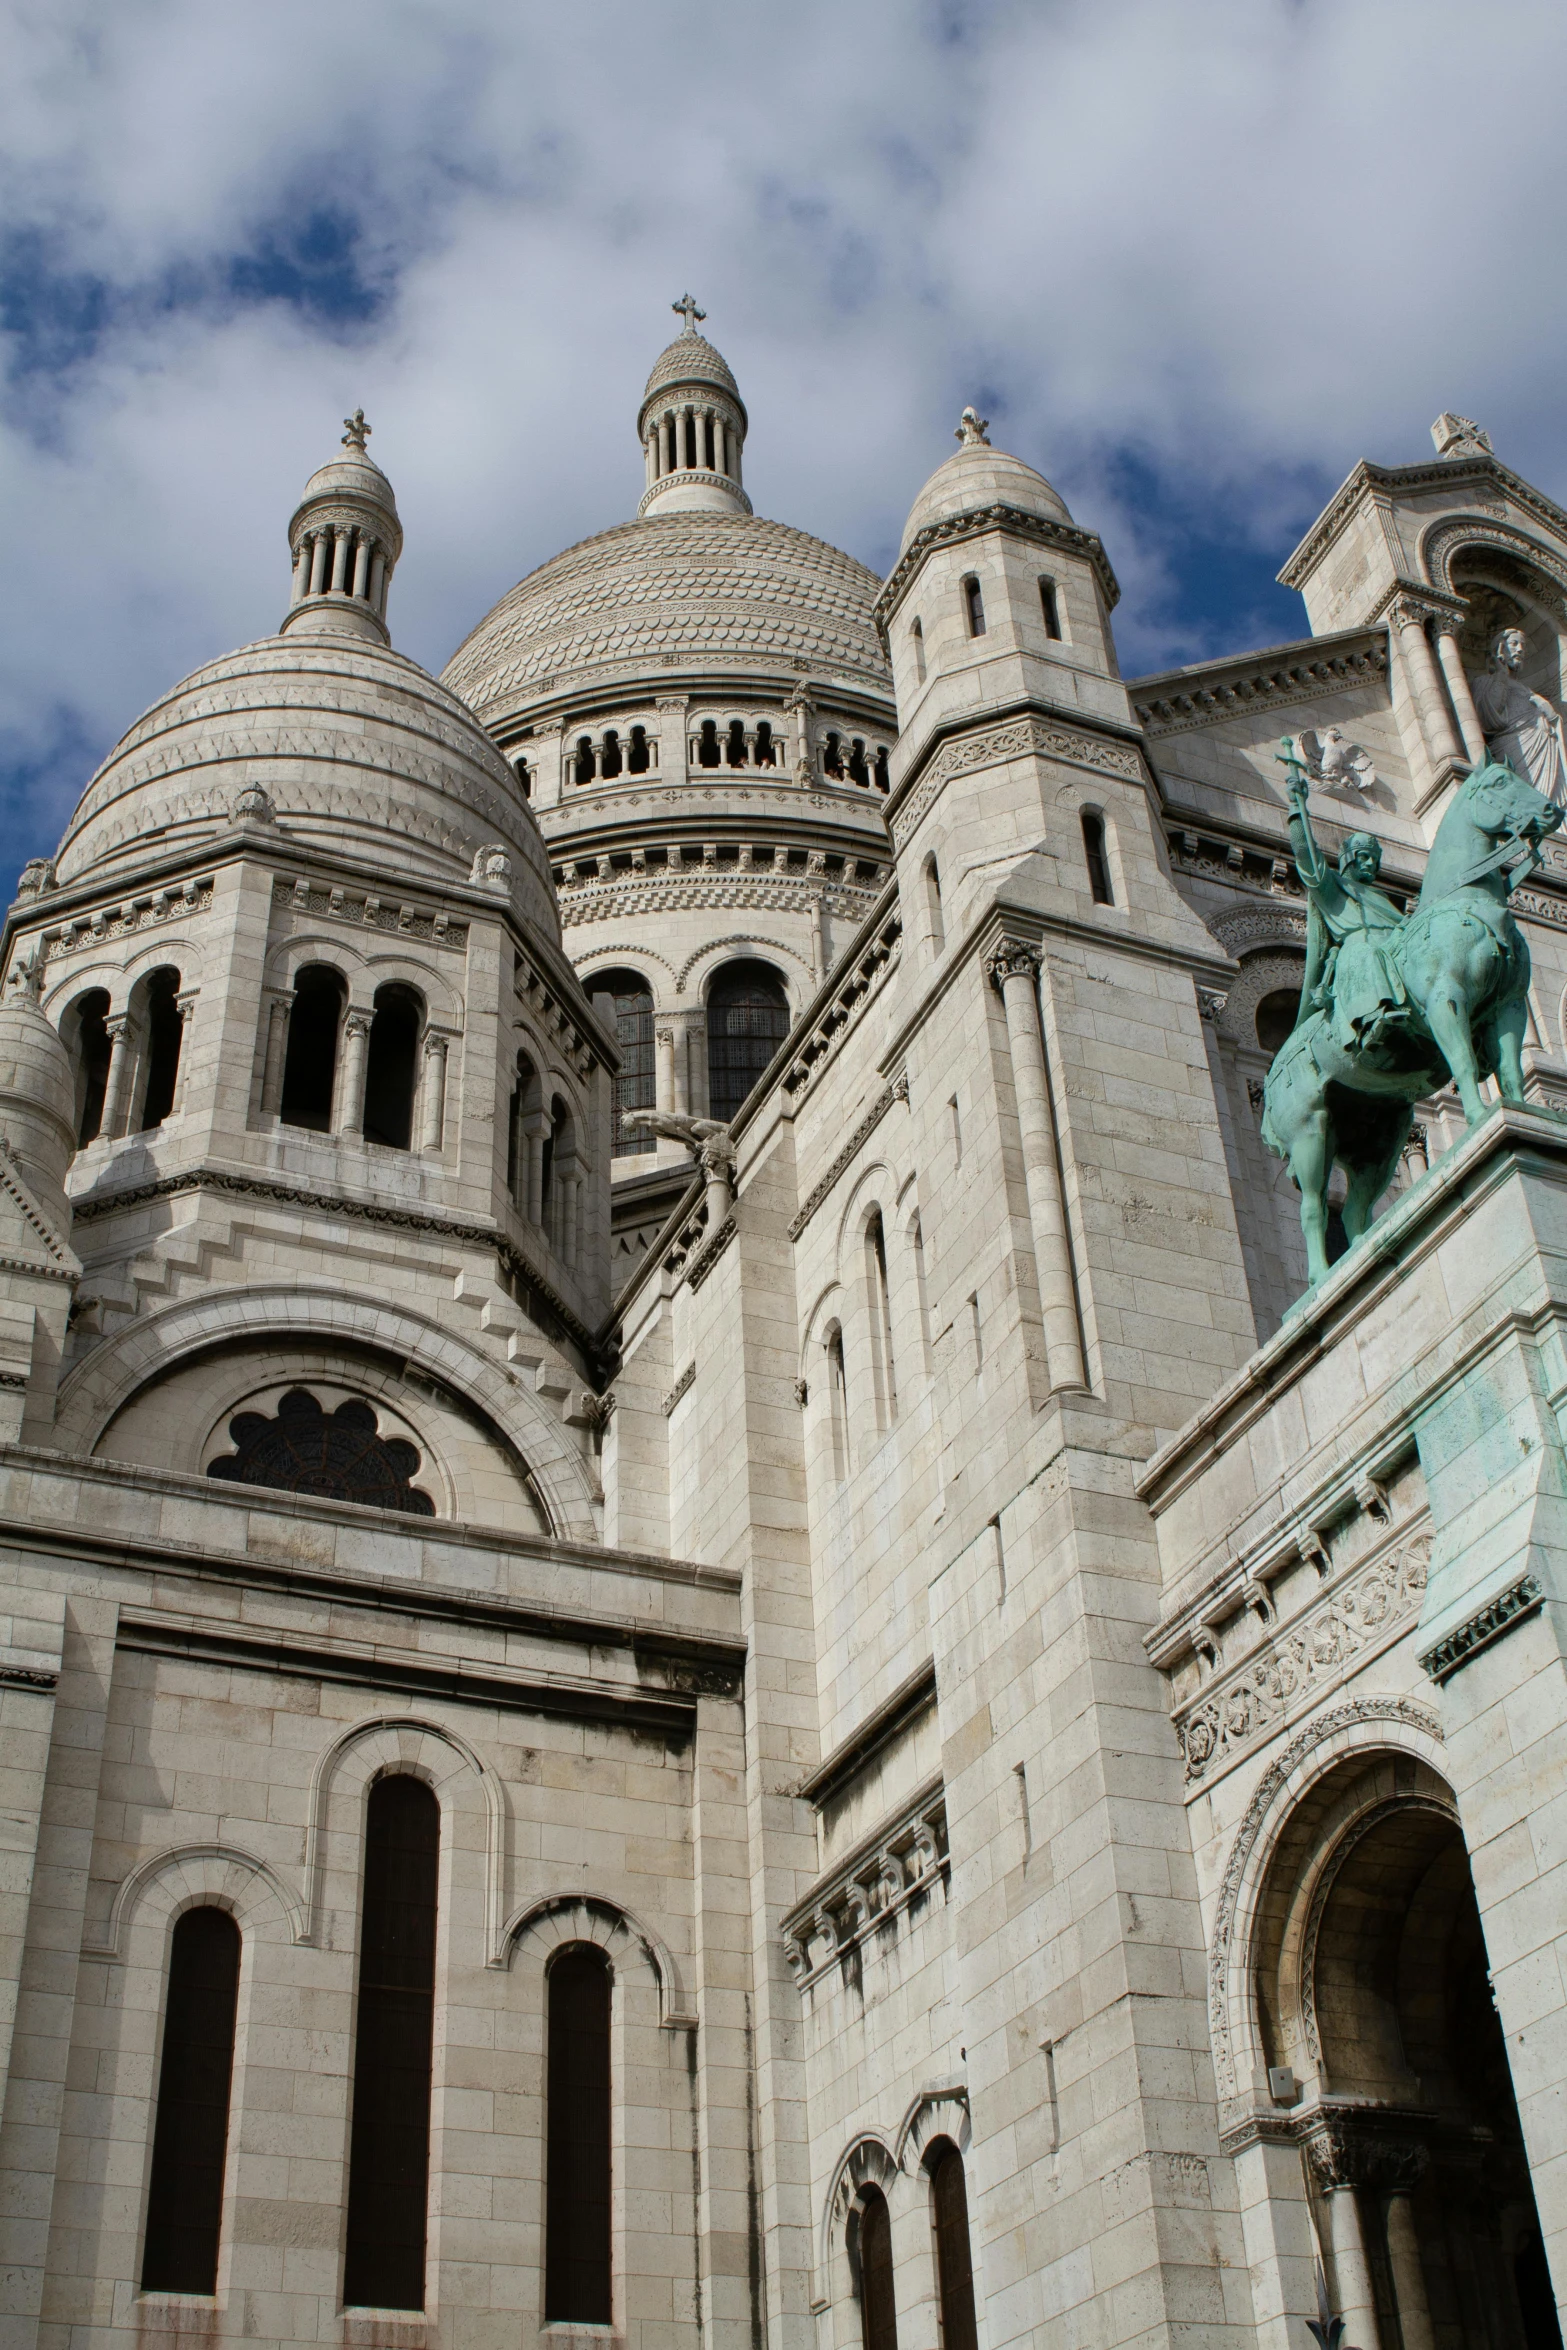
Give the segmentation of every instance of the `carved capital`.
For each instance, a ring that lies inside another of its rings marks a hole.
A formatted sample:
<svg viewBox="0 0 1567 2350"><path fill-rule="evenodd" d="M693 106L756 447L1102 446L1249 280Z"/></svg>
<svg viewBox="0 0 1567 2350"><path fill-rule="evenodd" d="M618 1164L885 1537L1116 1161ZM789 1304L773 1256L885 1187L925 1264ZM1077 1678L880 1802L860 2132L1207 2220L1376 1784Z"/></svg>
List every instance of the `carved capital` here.
<svg viewBox="0 0 1567 2350"><path fill-rule="evenodd" d="M1439 615L1439 608L1423 599L1406 593L1396 594L1387 607L1386 616L1390 624L1402 630L1415 629L1423 631L1427 620Z"/></svg>
<svg viewBox="0 0 1567 2350"><path fill-rule="evenodd" d="M1197 992L1200 1015L1203 1021L1211 1025L1217 1025L1223 1013L1227 1000L1227 993L1200 988Z"/></svg>
<svg viewBox="0 0 1567 2350"><path fill-rule="evenodd" d="M353 1009L344 1014L343 1031L346 1038L368 1038L374 1015L368 1010Z"/></svg>
<svg viewBox="0 0 1567 2350"><path fill-rule="evenodd" d="M987 959L985 966L987 978L1001 992L1008 979L1025 978L1032 982L1037 975L1043 960L1041 950L1030 942L1007 939Z"/></svg>

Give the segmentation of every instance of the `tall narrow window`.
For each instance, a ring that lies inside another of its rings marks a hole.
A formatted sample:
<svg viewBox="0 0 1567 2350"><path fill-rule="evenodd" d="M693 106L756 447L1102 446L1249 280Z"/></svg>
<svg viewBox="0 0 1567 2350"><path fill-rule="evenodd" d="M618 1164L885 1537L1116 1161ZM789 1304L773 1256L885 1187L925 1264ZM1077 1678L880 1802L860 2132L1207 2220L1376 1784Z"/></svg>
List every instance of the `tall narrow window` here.
<svg viewBox="0 0 1567 2350"><path fill-rule="evenodd" d="M647 772L650 764L647 731L643 725L634 725L631 730L627 767L629 772L636 773Z"/></svg>
<svg viewBox="0 0 1567 2350"><path fill-rule="evenodd" d="M1060 640L1062 635L1056 585L1048 578L1040 578L1040 589L1042 611L1047 639Z"/></svg>
<svg viewBox="0 0 1567 2350"><path fill-rule="evenodd" d="M185 1912L175 1925L172 1941L141 2283L144 2291L213 2295L216 2291L235 2030L240 1952L239 1928L227 1912L205 1905Z"/></svg>
<svg viewBox="0 0 1567 2350"><path fill-rule="evenodd" d="M1110 875L1104 819L1095 811L1085 809L1081 819L1084 847L1093 900L1097 903L1114 904Z"/></svg>
<svg viewBox="0 0 1567 2350"><path fill-rule="evenodd" d="M939 866L935 853L930 853L925 860L923 870L925 891L928 941L933 954L938 955L944 950L945 936Z"/></svg>
<svg viewBox="0 0 1567 2350"><path fill-rule="evenodd" d="M847 761L846 772L849 779L860 785L867 785L870 780L870 769L867 763L863 738L854 738Z"/></svg>
<svg viewBox="0 0 1567 2350"><path fill-rule="evenodd" d="M147 1073L140 1124L142 1131L158 1128L170 1114L175 1098L184 1025L177 1002L181 973L170 967L155 972L148 983L145 1007L147 1034Z"/></svg>
<svg viewBox="0 0 1567 2350"><path fill-rule="evenodd" d="M531 798L532 773L526 757L518 756L513 763L522 795L525 800Z"/></svg>
<svg viewBox="0 0 1567 2350"><path fill-rule="evenodd" d="M584 735L578 741L574 764L574 780L578 785L591 784L595 777L594 747L590 737Z"/></svg>
<svg viewBox="0 0 1567 2350"><path fill-rule="evenodd" d="M712 1118L726 1122L735 1115L774 1056L789 1030L787 1000L781 979L764 963L748 960L726 964L715 977L708 998L709 1107Z"/></svg>
<svg viewBox="0 0 1567 2350"><path fill-rule="evenodd" d="M910 636L915 666L916 683L923 683L927 677L926 660L922 622L917 616L911 624Z"/></svg>
<svg viewBox="0 0 1567 2350"><path fill-rule="evenodd" d="M417 995L406 985L394 982L377 989L368 1045L363 1125L364 1139L404 1151L410 1148L419 1038L423 1008Z"/></svg>
<svg viewBox="0 0 1567 2350"><path fill-rule="evenodd" d="M884 1428L898 1415L892 1336L892 1324L884 1223L880 1210L873 1212L866 1226L867 1275L871 1294L872 1344L877 1380L878 1419Z"/></svg>
<svg viewBox="0 0 1567 2350"><path fill-rule="evenodd" d="M324 966L308 966L297 975L290 1017L280 1111L282 1123L326 1133L331 1127L339 1029L345 992L340 974Z"/></svg>
<svg viewBox="0 0 1567 2350"><path fill-rule="evenodd" d="M845 779L845 760L840 736L836 730L828 732L823 755L824 772L841 781Z"/></svg>
<svg viewBox="0 0 1567 2350"><path fill-rule="evenodd" d="M697 764L703 767L716 767L721 764L722 752L715 720L708 719L702 722L699 733L697 755Z"/></svg>
<svg viewBox="0 0 1567 2350"><path fill-rule="evenodd" d="M378 2308L421 2309L424 2305L431 2099L439 1821L439 1805L429 1787L405 1773L376 1782L367 1805L344 2280L344 2303Z"/></svg>
<svg viewBox="0 0 1567 2350"><path fill-rule="evenodd" d="M737 718L731 721L726 738L725 755L726 762L732 769L747 765L747 748L743 721Z"/></svg>
<svg viewBox="0 0 1567 2350"><path fill-rule="evenodd" d="M963 580L962 587L966 620L970 636L976 638L986 634L986 622L981 588L977 577L970 575Z"/></svg>
<svg viewBox="0 0 1567 2350"><path fill-rule="evenodd" d="M548 2018L546 2158L545 2321L605 2325L612 2323L611 2196L610 1973L603 1953L593 1946L574 1946L554 1961L548 1976Z"/></svg>
<svg viewBox="0 0 1567 2350"><path fill-rule="evenodd" d="M760 721L757 728L754 747L754 764L758 767L774 767L777 763L777 753L771 725L766 721Z"/></svg>
<svg viewBox="0 0 1567 2350"><path fill-rule="evenodd" d="M619 732L611 728L604 736L602 754L602 774L605 779L614 779L622 773L622 752Z"/></svg>
<svg viewBox="0 0 1567 2350"><path fill-rule="evenodd" d="M964 2166L959 2149L946 2139L938 2142L927 2158L930 2171L941 2326L942 2350L977 2350L977 2333Z"/></svg>
<svg viewBox="0 0 1567 2350"><path fill-rule="evenodd" d="M107 991L93 988L81 998L76 1008L77 1043L78 1146L83 1147L98 1137L101 1128L112 1048L106 1025L110 1001Z"/></svg>
<svg viewBox="0 0 1567 2350"><path fill-rule="evenodd" d="M859 2252L861 2315L864 2350L897 2350L897 2340L890 2219L886 2200L877 2188L863 2188L860 2205Z"/></svg>
<svg viewBox="0 0 1567 2350"><path fill-rule="evenodd" d="M848 1426L845 1354L841 1327L835 1323L827 1333L826 1344L833 1474L835 1481L841 1483L848 1473Z"/></svg>
<svg viewBox="0 0 1567 2350"><path fill-rule="evenodd" d="M626 1112L655 1106L653 997L644 980L636 972L617 970L593 977L588 983L589 991L617 1039L621 1053L621 1069L615 1081L612 1156L643 1154L657 1147L655 1138L641 1129L625 1125Z"/></svg>

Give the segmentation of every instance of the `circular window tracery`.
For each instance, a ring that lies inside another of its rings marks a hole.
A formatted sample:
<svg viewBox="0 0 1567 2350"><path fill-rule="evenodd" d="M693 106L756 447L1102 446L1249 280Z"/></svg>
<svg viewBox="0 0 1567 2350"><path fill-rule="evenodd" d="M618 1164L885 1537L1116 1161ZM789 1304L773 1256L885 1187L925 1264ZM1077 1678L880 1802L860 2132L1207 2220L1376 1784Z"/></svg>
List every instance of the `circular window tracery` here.
<svg viewBox="0 0 1567 2350"><path fill-rule="evenodd" d="M402 1437L382 1437L374 1409L365 1401L350 1398L328 1413L310 1390L294 1387L280 1398L275 1416L243 1411L229 1421L228 1433L235 1450L209 1462L206 1474L214 1478L421 1515L435 1515L434 1499L411 1482L422 1464L418 1448Z"/></svg>

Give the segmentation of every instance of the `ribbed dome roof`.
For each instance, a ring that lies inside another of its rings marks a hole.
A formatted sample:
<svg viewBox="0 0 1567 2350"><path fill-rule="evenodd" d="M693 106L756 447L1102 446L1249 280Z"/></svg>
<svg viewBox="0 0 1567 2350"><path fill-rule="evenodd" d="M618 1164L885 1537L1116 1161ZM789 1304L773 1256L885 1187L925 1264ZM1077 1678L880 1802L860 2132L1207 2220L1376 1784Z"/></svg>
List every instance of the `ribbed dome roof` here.
<svg viewBox="0 0 1567 2350"><path fill-rule="evenodd" d="M387 477L363 449L346 446L311 475L299 503L303 506L318 498L355 497L367 499L395 517L397 512L394 493Z"/></svg>
<svg viewBox="0 0 1567 2350"><path fill-rule="evenodd" d="M871 617L879 581L873 572L842 551L783 524L739 513L677 512L650 515L583 541L543 565L514 588L470 634L444 670L442 679L489 722L588 671L603 669L625 675L717 661L835 676L887 693L891 683Z"/></svg>
<svg viewBox="0 0 1567 2350"><path fill-rule="evenodd" d="M240 791L259 785L286 831L312 846L386 867L390 882L442 884L469 877L475 849L498 841L513 855L513 890L520 912L552 941L559 940L558 917L542 840L510 767L463 703L409 659L369 641L312 631L301 622L285 635L263 639L197 671L139 719L99 769L73 817L56 861L61 883L104 872L152 847L172 853L228 831Z"/></svg>
<svg viewBox="0 0 1567 2350"><path fill-rule="evenodd" d="M1064 500L1042 475L1022 461L985 443L964 445L931 474L913 504L904 528L901 546L905 550L917 533L928 525L1002 502L1043 518L1070 523L1071 517Z"/></svg>
<svg viewBox="0 0 1567 2350"><path fill-rule="evenodd" d="M645 387L644 403L657 392L677 383L698 382L719 386L739 401L738 385L728 365L718 350L702 334L681 333L668 346L655 363Z"/></svg>

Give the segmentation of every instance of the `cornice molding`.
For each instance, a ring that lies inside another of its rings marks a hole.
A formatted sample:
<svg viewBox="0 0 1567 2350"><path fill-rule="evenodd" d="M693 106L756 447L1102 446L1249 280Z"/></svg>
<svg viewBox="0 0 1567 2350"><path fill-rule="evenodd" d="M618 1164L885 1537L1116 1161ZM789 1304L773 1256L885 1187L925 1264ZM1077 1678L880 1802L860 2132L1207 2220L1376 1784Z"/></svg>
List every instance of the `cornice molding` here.
<svg viewBox="0 0 1567 2350"><path fill-rule="evenodd" d="M980 723L971 715L944 725L934 733L924 753L893 793L885 811L895 844L901 852L943 787L955 776L1029 756L1049 758L1144 786L1149 778L1137 737L1118 732L1100 732L1062 723L1036 710L1026 710Z"/></svg>
<svg viewBox="0 0 1567 2350"><path fill-rule="evenodd" d="M1385 628L1358 629L1282 645L1253 655L1205 663L1128 682L1127 690L1137 719L1152 739L1211 725L1261 707L1272 708L1377 683L1386 676L1388 660Z"/></svg>
<svg viewBox="0 0 1567 2350"><path fill-rule="evenodd" d="M883 648L887 650L889 625L909 583L931 549L1003 530L1065 552L1088 562L1093 568L1108 609L1113 609L1120 599L1119 586L1099 536L1075 525L1036 515L1002 501L928 524L915 535L882 586L874 607L874 617Z"/></svg>
<svg viewBox="0 0 1567 2350"><path fill-rule="evenodd" d="M879 1936L905 1909L950 1879L944 1788L939 1774L823 1877L780 1923L787 1965L801 1988L817 1980L874 1931Z"/></svg>
<svg viewBox="0 0 1567 2350"><path fill-rule="evenodd" d="M877 1095L789 1225L788 1234L791 1241L798 1240L818 1209L875 1131L895 1100L908 1101L908 1079L902 1075Z"/></svg>
<svg viewBox="0 0 1567 2350"><path fill-rule="evenodd" d="M1493 1597L1440 1642L1420 1655L1419 1662L1430 1679L1441 1685L1477 1655L1544 1606L1545 1593L1536 1576L1527 1573Z"/></svg>
<svg viewBox="0 0 1567 2350"><path fill-rule="evenodd" d="M1299 590L1362 500L1377 492L1391 496L1415 497L1459 482L1500 492L1544 523L1553 534L1567 543L1567 513L1492 456L1439 459L1407 468L1386 468L1361 460L1276 575L1281 585Z"/></svg>

